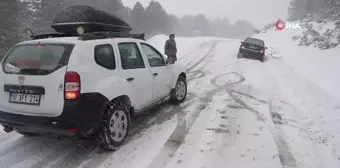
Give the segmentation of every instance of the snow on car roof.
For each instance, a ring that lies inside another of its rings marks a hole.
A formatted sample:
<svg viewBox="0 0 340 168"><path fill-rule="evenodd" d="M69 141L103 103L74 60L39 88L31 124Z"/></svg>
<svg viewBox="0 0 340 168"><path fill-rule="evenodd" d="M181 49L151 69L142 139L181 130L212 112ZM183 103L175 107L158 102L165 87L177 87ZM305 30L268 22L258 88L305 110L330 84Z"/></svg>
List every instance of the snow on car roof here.
<svg viewBox="0 0 340 168"><path fill-rule="evenodd" d="M77 39L80 37L56 37L54 38L48 38L44 39L30 40L19 43L17 44L34 44L39 42L44 43L51 43L76 44L89 42L93 41L92 42L100 40L112 40L118 42L134 42L141 41L145 43L147 41L137 40L139 39L127 38L113 38L101 39L97 39L86 41L81 40Z"/></svg>
<svg viewBox="0 0 340 168"><path fill-rule="evenodd" d="M45 43L64 43L75 44L80 42L82 41L78 40L78 37L59 37L57 38L48 38L44 39L30 40L19 43L20 44L32 44L40 42Z"/></svg>

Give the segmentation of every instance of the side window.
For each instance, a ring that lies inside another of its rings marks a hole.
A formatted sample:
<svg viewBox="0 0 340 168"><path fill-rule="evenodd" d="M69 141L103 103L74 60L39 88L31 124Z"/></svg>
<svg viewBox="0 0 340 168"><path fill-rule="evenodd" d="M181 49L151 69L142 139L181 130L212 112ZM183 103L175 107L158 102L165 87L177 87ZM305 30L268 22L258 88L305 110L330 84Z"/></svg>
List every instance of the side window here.
<svg viewBox="0 0 340 168"><path fill-rule="evenodd" d="M123 69L132 69L145 68L145 65L141 54L136 43L119 43L118 46L120 54L122 66Z"/></svg>
<svg viewBox="0 0 340 168"><path fill-rule="evenodd" d="M97 45L95 48L95 60L97 64L107 69L108 69L112 70L116 68L114 53L112 46L109 44L106 44L102 45Z"/></svg>
<svg viewBox="0 0 340 168"><path fill-rule="evenodd" d="M141 45L145 54L146 54L148 60L151 68L152 67L166 66L166 64L163 56L155 49L151 46L147 44L143 43L141 43Z"/></svg>

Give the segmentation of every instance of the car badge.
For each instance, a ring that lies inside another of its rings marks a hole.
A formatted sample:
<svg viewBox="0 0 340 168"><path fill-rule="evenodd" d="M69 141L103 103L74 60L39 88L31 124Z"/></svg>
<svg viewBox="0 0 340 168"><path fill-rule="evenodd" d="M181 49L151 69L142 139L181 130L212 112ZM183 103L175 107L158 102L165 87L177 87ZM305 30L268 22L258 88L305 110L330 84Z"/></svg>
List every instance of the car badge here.
<svg viewBox="0 0 340 168"><path fill-rule="evenodd" d="M24 76L19 76L18 79L20 85L24 84L25 78Z"/></svg>

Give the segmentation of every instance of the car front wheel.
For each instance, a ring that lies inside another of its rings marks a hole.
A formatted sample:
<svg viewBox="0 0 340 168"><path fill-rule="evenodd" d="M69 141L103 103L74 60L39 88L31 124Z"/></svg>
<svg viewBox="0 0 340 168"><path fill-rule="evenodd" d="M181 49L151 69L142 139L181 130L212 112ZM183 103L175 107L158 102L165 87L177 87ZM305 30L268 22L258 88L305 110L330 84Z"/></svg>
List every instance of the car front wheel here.
<svg viewBox="0 0 340 168"><path fill-rule="evenodd" d="M116 101L111 103L107 109L102 122L99 134L99 137L101 142L101 146L109 150L117 150L120 146L124 144L128 136L130 128L131 123L131 119L129 113L128 106L123 103L124 102L118 101Z"/></svg>
<svg viewBox="0 0 340 168"><path fill-rule="evenodd" d="M183 102L184 102L185 99L187 94L187 83L185 78L181 76L180 76L177 81L175 89L172 89L170 96L170 102L173 104L179 104Z"/></svg>

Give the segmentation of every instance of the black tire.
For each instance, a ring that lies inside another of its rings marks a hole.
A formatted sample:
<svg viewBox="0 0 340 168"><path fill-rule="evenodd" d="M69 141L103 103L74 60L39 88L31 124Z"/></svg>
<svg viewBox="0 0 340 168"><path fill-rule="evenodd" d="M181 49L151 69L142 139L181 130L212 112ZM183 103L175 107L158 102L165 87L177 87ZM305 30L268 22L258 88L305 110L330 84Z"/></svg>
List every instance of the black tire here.
<svg viewBox="0 0 340 168"><path fill-rule="evenodd" d="M170 103L173 104L177 105L184 102L185 99L187 94L187 84L186 80L183 76L179 76L179 77L176 84L175 89L172 89L170 95ZM180 88L177 86L184 84L184 95L180 96L176 94L179 93L175 91Z"/></svg>
<svg viewBox="0 0 340 168"><path fill-rule="evenodd" d="M131 120L129 112L129 107L121 101L115 101L111 103L110 103L103 117L102 124L101 122L99 134L100 143L102 147L108 150L114 151L124 144L129 134L130 129L131 125ZM120 133L117 134L115 131L114 133L109 129L113 127L114 127L113 119L112 118L114 114L117 118L117 113L123 116L124 117L120 118L121 122L126 119L126 123L116 123L120 126L117 127L122 127L122 129L126 129L125 135L123 135L119 136ZM122 138L123 139L117 140L114 138L118 135L118 138Z"/></svg>
<svg viewBox="0 0 340 168"><path fill-rule="evenodd" d="M237 58L242 58L243 57L241 53L240 52L237 54Z"/></svg>
<svg viewBox="0 0 340 168"><path fill-rule="evenodd" d="M259 61L264 62L264 56L260 56L259 59Z"/></svg>

